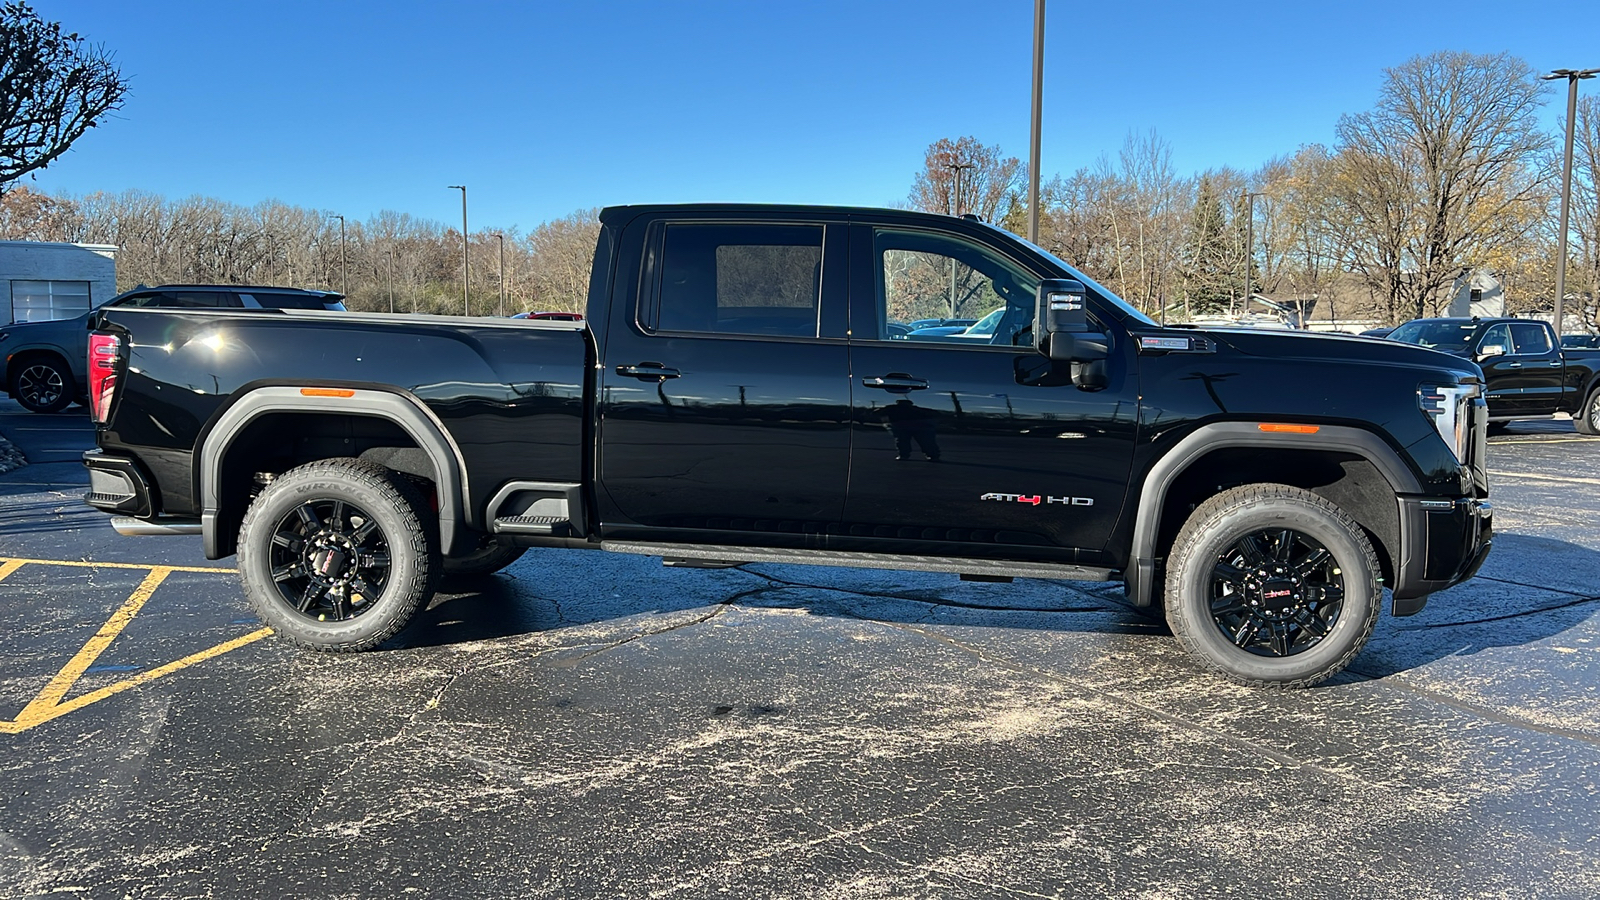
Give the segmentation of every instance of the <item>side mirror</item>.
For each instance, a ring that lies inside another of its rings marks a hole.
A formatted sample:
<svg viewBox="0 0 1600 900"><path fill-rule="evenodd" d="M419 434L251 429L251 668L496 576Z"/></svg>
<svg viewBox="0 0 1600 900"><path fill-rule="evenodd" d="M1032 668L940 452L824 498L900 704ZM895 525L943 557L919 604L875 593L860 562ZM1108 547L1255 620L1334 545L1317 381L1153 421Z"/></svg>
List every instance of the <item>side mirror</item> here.
<svg viewBox="0 0 1600 900"><path fill-rule="evenodd" d="M1507 349L1504 345L1496 344L1487 344L1479 347L1478 360L1484 360L1493 357L1507 354Z"/></svg>
<svg viewBox="0 0 1600 900"><path fill-rule="evenodd" d="M1088 331L1085 304L1085 288L1080 281L1065 279L1046 279L1039 284L1036 296L1036 313L1033 331L1038 351L1051 359L1065 360L1071 357L1059 356L1052 350L1056 336L1080 333Z"/></svg>

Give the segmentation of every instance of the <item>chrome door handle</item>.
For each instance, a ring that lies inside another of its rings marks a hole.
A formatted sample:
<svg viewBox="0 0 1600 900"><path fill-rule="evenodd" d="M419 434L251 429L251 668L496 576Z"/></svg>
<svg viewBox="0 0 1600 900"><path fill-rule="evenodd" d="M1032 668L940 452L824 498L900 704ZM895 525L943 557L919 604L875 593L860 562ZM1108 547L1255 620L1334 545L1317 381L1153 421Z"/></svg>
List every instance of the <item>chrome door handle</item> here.
<svg viewBox="0 0 1600 900"><path fill-rule="evenodd" d="M1513 362L1505 365L1505 368L1510 369L1519 369L1524 365L1520 362Z"/></svg>
<svg viewBox="0 0 1600 900"><path fill-rule="evenodd" d="M620 375L644 379L654 379L658 381L680 377L681 373L678 369L666 366L657 362L643 362L635 365L620 365L616 367L616 372Z"/></svg>
<svg viewBox="0 0 1600 900"><path fill-rule="evenodd" d="M928 388L928 382L924 379L917 378L896 373L884 376L864 377L861 382L863 386L867 387L891 390L919 390Z"/></svg>
<svg viewBox="0 0 1600 900"><path fill-rule="evenodd" d="M1549 367L1555 368L1563 366L1563 361L1550 361L1545 364Z"/></svg>

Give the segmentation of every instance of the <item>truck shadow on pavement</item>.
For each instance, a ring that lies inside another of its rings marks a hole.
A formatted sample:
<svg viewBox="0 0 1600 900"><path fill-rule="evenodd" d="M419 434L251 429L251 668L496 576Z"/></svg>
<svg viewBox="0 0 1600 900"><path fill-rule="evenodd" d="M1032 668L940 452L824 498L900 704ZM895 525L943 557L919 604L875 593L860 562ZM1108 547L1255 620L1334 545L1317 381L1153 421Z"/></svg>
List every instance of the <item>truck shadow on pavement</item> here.
<svg viewBox="0 0 1600 900"><path fill-rule="evenodd" d="M657 560L567 551L535 551L506 572L449 586L389 648L418 648L494 640L639 617L681 620L684 613L728 604L742 608L799 609L821 617L864 620L896 625L984 628L1172 638L1163 623L1140 615L1122 602L1120 585L1026 580L1010 585L957 582L952 576L762 564L710 571L664 569ZM1373 639L1352 668L1359 676L1382 677L1424 666L1441 659L1539 643L1587 623L1600 609L1600 552L1565 542L1507 533L1497 537L1493 563L1477 579L1434 596L1422 614L1397 620L1385 611ZM1541 573L1554 564L1574 576L1568 581L1518 573Z"/></svg>

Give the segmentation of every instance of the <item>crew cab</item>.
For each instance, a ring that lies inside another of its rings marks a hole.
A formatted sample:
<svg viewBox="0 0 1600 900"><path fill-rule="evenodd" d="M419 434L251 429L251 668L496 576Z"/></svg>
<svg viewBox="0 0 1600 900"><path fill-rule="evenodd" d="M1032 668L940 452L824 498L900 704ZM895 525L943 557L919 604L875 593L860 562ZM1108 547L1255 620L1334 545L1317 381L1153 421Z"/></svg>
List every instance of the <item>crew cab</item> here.
<svg viewBox="0 0 1600 900"><path fill-rule="evenodd" d="M1341 670L1369 639L1387 587L1396 616L1418 612L1431 594L1472 576L1491 547L1481 371L1470 361L1399 343L1297 333L1162 327L1063 261L1006 232L974 220L894 210L740 205L625 206L603 210L583 322L300 311L103 309L89 341L98 449L88 452L89 504L111 513L121 533L200 533L209 559L235 554L247 599L282 638L316 650L373 648L407 625L439 580L494 572L530 548L582 548L659 556L674 564L802 563L942 572L995 582L1021 577L1123 582L1130 606L1164 614L1185 646L1210 669L1250 685L1309 686ZM957 310L999 310L984 339L906 340L908 323Z"/></svg>
<svg viewBox="0 0 1600 900"><path fill-rule="evenodd" d="M1551 417L1556 414L1570 414L1578 431L1589 434L1600 434L1600 349L1586 349L1557 341L1553 326L1541 320L1513 318L1436 318L1413 320L1393 330L1387 339L1419 345L1476 361L1485 375L1489 418L1492 423Z"/></svg>

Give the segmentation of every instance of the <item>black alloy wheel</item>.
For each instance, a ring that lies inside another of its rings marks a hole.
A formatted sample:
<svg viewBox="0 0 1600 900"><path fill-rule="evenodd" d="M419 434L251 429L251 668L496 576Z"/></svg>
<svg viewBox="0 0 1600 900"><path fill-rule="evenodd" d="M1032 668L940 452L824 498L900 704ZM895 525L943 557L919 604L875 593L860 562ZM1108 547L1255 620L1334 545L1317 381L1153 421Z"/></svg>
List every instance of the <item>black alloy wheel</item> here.
<svg viewBox="0 0 1600 900"><path fill-rule="evenodd" d="M36 358L23 362L12 378L11 393L20 405L33 412L48 413L59 411L72 402L73 385L70 373L55 360Z"/></svg>
<svg viewBox="0 0 1600 900"><path fill-rule="evenodd" d="M1285 657L1306 652L1327 637L1337 623L1345 596L1343 572L1327 548L1307 534L1288 528L1252 532L1241 537L1220 554L1212 571L1210 602L1212 620L1224 636L1237 647L1258 656Z"/></svg>
<svg viewBox="0 0 1600 900"><path fill-rule="evenodd" d="M1600 387L1591 392L1574 421L1575 428L1578 432L1591 435L1600 435Z"/></svg>
<svg viewBox="0 0 1600 900"><path fill-rule="evenodd" d="M324 651L358 651L374 648L403 630L432 596L440 568L438 523L419 491L408 479L374 463L352 458L336 458L307 463L271 479L247 509L238 538L239 573L248 600L260 618L282 638L306 648Z"/></svg>
<svg viewBox="0 0 1600 900"><path fill-rule="evenodd" d="M308 500L281 517L272 535L271 574L279 596L300 615L319 622L348 620L367 612L381 595L388 580L391 562L388 538L374 517L358 506L339 499Z"/></svg>
<svg viewBox="0 0 1600 900"><path fill-rule="evenodd" d="M1167 621L1184 648L1202 664L1225 677L1250 686L1286 688L1316 685L1344 669L1359 654L1375 628L1383 594L1381 565L1364 528L1338 506L1311 491L1283 484L1259 483L1228 489L1200 503L1181 528L1167 557L1164 605Z"/></svg>

